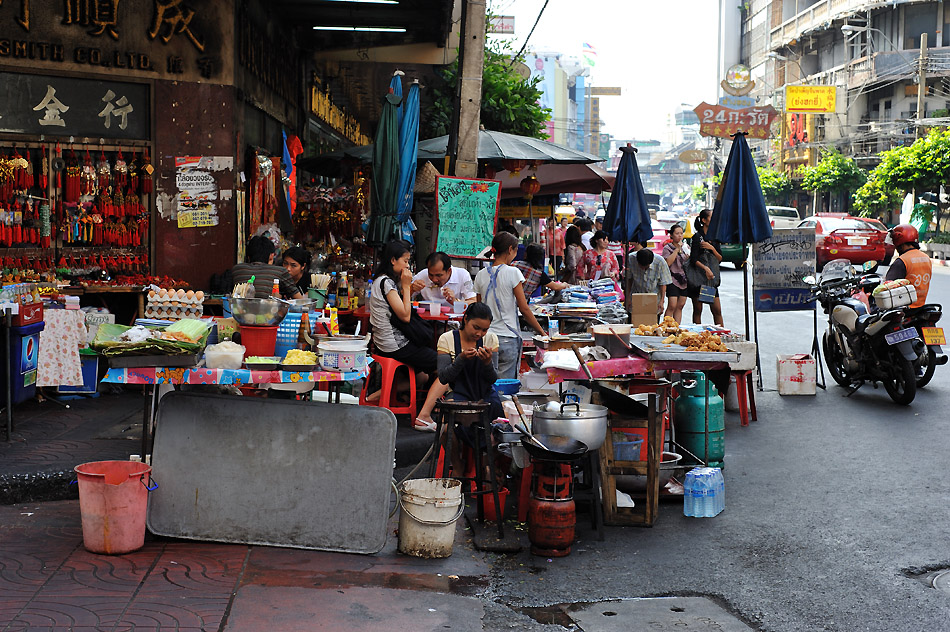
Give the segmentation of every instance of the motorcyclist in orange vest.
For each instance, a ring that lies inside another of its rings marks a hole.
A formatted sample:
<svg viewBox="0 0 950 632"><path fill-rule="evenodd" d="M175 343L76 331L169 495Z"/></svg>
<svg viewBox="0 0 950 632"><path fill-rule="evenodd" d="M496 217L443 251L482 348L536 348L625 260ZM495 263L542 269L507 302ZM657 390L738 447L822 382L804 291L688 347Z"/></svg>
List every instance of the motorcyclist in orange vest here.
<svg viewBox="0 0 950 632"><path fill-rule="evenodd" d="M909 306L915 308L923 306L926 302L932 273L932 265L930 257L919 249L918 236L918 230L910 224L900 224L889 231L888 238L894 245L899 257L890 264L885 280L888 281L906 278L916 287L917 300Z"/></svg>

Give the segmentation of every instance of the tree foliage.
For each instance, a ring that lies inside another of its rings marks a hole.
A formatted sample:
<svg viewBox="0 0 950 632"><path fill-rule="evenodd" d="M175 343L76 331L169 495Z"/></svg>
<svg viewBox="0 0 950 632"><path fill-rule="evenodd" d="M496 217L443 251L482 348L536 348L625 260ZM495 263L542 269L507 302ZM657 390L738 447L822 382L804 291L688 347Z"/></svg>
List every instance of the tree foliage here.
<svg viewBox="0 0 950 632"><path fill-rule="evenodd" d="M855 191L853 200L855 209L864 217L873 217L884 218L886 213L890 211L900 204L901 198L900 194L893 189L888 187L878 171L880 165L870 172L867 181Z"/></svg>
<svg viewBox="0 0 950 632"><path fill-rule="evenodd" d="M853 159L844 156L836 150L822 150L821 158L815 166L809 167L802 167L799 171L802 176L802 188L807 191L830 192L853 192L867 181L867 173L856 165Z"/></svg>
<svg viewBox="0 0 950 632"><path fill-rule="evenodd" d="M707 187L703 182L692 186L691 189L691 199L699 201L705 203L707 192Z"/></svg>
<svg viewBox="0 0 950 632"><path fill-rule="evenodd" d="M482 92L480 114L480 122L486 129L538 138L546 138L545 124L550 118L551 110L538 104L543 91L537 87L541 80L538 76L526 80L514 68L509 44L503 42L486 43L482 81ZM431 138L448 134L451 126L458 76L458 60L437 71L437 80L428 93L423 109L425 113L422 123L422 137ZM521 57L515 61L523 62L525 58Z"/></svg>
<svg viewBox="0 0 950 632"><path fill-rule="evenodd" d="M767 203L776 204L786 201L786 196L792 191L792 185L791 178L784 172L779 171L766 167L758 166L757 172L763 195Z"/></svg>

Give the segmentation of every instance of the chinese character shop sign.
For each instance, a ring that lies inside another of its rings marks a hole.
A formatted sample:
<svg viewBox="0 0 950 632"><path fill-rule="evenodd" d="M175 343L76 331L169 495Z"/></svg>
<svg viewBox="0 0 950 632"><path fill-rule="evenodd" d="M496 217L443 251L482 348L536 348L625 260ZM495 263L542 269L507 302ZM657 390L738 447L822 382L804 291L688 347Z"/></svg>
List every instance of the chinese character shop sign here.
<svg viewBox="0 0 950 632"><path fill-rule="evenodd" d="M138 84L76 79L52 76L0 73L0 132L40 135L74 136L96 138L145 139L149 138L149 94L147 85Z"/></svg>
<svg viewBox="0 0 950 632"><path fill-rule="evenodd" d="M712 105L704 102L694 109L700 121L700 133L705 136L711 136L725 138L730 138L738 132L746 132L750 139L766 139L771 137L771 126L778 113L772 106L755 107L738 109L734 109L720 105Z"/></svg>

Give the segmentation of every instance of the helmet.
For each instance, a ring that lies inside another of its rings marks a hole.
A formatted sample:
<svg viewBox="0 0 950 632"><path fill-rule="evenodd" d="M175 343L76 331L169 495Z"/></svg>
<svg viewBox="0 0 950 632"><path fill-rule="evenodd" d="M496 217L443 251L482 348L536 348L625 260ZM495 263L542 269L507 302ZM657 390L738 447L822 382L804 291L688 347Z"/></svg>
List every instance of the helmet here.
<svg viewBox="0 0 950 632"><path fill-rule="evenodd" d="M895 247L912 242L917 242L919 237L917 228L916 228L910 224L901 224L891 229L889 235Z"/></svg>

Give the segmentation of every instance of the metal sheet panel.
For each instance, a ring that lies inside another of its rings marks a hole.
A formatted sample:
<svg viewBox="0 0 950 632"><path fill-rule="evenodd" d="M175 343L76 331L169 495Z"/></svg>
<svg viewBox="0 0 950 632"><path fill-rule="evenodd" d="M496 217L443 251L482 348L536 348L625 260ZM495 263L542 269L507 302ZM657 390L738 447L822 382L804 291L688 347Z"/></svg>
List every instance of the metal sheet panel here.
<svg viewBox="0 0 950 632"><path fill-rule="evenodd" d="M151 532L169 537L371 554L383 549L386 539L395 448L396 418L384 408L175 392L161 398L152 457L152 474L160 487L150 494L147 523Z"/></svg>

